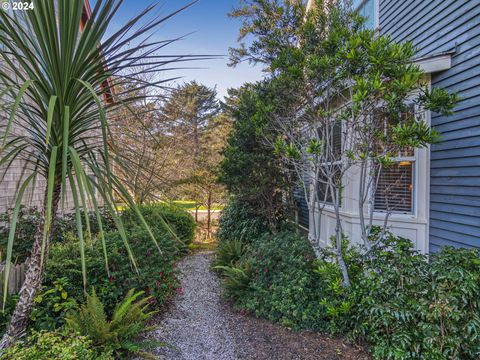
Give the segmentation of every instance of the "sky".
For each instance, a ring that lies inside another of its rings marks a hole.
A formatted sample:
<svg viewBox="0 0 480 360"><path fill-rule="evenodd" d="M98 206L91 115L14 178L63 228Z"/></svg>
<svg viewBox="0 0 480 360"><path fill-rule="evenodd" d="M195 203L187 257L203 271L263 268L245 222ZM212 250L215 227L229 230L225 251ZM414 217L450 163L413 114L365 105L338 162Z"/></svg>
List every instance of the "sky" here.
<svg viewBox="0 0 480 360"><path fill-rule="evenodd" d="M165 78L182 76L182 80L176 80L180 83L195 80L210 87L216 87L220 100L227 94L227 89L231 87L239 87L245 82L253 82L262 79L262 73L259 66L255 67L246 63L233 68L227 66L228 60L228 48L237 45L238 30L241 24L239 20L229 18L227 15L230 10L239 3L239 0L200 0L195 4L178 14L161 25L155 35L155 40L165 40L187 35L185 39L176 42L161 50L162 54L204 54L225 55L221 58L194 62L187 65L198 69L188 69L165 73L160 75ZM164 16L189 3L189 0L124 0L123 4L113 21L111 31L116 29L153 2L158 4L155 15ZM96 1L91 1L92 5Z"/></svg>

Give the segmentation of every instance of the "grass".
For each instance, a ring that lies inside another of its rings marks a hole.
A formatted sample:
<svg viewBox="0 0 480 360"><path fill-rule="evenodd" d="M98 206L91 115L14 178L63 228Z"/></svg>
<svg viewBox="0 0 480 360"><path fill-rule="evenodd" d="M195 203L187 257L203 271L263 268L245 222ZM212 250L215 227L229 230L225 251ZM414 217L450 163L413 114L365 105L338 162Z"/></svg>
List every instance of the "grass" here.
<svg viewBox="0 0 480 360"><path fill-rule="evenodd" d="M171 202L178 207L188 211L194 211L195 209L195 202L190 200L176 200ZM216 205L212 206L211 210L223 210L223 206L219 205ZM197 209L200 210L207 210L206 206L201 206Z"/></svg>
<svg viewBox="0 0 480 360"><path fill-rule="evenodd" d="M176 201L171 201L170 204L172 204L177 207L187 211L195 211L195 202L190 200L174 200ZM117 203L115 208L119 211L123 211L128 206L125 204L121 203ZM217 211L219 210L223 210L223 205L215 205L210 209L213 210ZM197 209L200 210L207 210L206 206L201 206Z"/></svg>

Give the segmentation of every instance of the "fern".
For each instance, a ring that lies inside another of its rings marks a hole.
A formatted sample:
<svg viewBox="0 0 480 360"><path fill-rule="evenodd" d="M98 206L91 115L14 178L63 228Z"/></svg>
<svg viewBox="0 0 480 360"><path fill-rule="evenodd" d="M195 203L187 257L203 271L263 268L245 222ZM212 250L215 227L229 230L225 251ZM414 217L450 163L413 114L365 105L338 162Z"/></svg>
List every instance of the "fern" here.
<svg viewBox="0 0 480 360"><path fill-rule="evenodd" d="M139 334L145 330L145 323L156 312L148 312L148 297L139 298L145 293L142 291L135 293L133 289L128 292L123 301L117 305L112 316L111 320L108 319L103 306L94 289L91 295L87 295L86 303L81 306L77 312L72 312L67 316L66 321L70 329L91 339L94 345L112 351L117 354L126 352L134 353L145 358L156 358L151 354L143 351L144 348L151 346L151 341L147 343L140 342L135 339Z"/></svg>
<svg viewBox="0 0 480 360"><path fill-rule="evenodd" d="M217 248L216 254L212 266L213 269L217 269L222 266L234 266L240 259L245 252L245 246L242 240L231 240L229 241L220 242Z"/></svg>
<svg viewBox="0 0 480 360"><path fill-rule="evenodd" d="M221 270L224 280L223 284L225 288L227 295L236 298L243 295L250 287L250 283L252 275L252 266L250 261L243 261L237 266L216 266L215 269L217 270Z"/></svg>

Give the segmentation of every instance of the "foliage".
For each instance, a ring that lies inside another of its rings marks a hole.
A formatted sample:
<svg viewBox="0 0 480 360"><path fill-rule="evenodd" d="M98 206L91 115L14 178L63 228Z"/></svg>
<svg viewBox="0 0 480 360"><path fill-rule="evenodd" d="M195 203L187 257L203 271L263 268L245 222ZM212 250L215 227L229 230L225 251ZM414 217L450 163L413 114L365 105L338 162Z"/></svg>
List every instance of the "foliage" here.
<svg viewBox="0 0 480 360"><path fill-rule="evenodd" d="M6 303L5 304L5 309L2 311L0 311L0 334L3 335L10 320L11 315L13 312L15 308L18 299L18 295L8 296Z"/></svg>
<svg viewBox="0 0 480 360"><path fill-rule="evenodd" d="M44 330L51 331L62 327L65 323L65 318L68 312L77 307L77 301L69 295L65 288L68 286L66 278L61 278L53 282L53 287L45 289L35 297L35 307L32 312L30 319L32 321L33 329L40 331Z"/></svg>
<svg viewBox="0 0 480 360"><path fill-rule="evenodd" d="M310 245L306 239L292 232L285 231L275 235L265 234L259 239L255 239L242 258L233 265L219 267L226 280L225 284L228 294L235 299L236 306L253 312L259 316L295 329L323 329L324 310L320 303L324 289L318 286L317 278L314 272L314 262L315 256Z"/></svg>
<svg viewBox="0 0 480 360"><path fill-rule="evenodd" d="M109 273L106 272L105 263L102 253L102 242L98 239L93 239L86 249L86 263L89 285L95 287L97 294L105 306L107 312L111 313L116 305L129 289L134 288L144 291L151 296L151 305L162 305L174 290L177 284L173 265L174 259L178 254L177 242L173 240L163 232L155 234L163 250L160 256L158 250L149 240L149 233L139 226L127 229L127 233L137 262L138 273L133 270L129 261L125 256L125 249L120 235L114 232L105 234L106 249L109 255ZM80 303L84 295L81 279L82 279L81 264L79 260L78 240L72 238L72 241L52 245L46 272L45 286L50 287L57 279L64 277L68 280L65 285L65 291Z"/></svg>
<svg viewBox="0 0 480 360"><path fill-rule="evenodd" d="M136 83L127 93L135 95L122 97L124 86L128 79L127 69L137 68L143 64L143 72L160 71L163 65L182 60L194 59L190 57L162 55L162 62L158 61L158 51L166 45L150 39L159 25L180 11L154 19L147 19L155 7L151 5L129 20L117 31L110 31L112 20L122 4L121 0L98 1L85 20L84 1L57 0L37 2L32 10L15 13L0 10L0 56L2 63L0 78L1 108L7 111L8 120L2 123L2 139L0 158L6 172L21 161L23 176L15 195L15 209L12 217L7 249L4 288L5 299L18 211L30 185L35 185L37 180L45 181L41 220L36 231L25 283L26 291L21 292L8 332L0 344L2 349L21 335L34 304L34 296L40 291L44 265L42 261L46 260L51 227L67 194L71 194L78 232L84 286L86 287L85 240L82 228L83 221L89 226L88 217L81 218L80 209L92 208L97 211L100 198L115 219L133 267L135 262L115 209L114 195L134 207L134 201L117 176L111 171L112 153L115 143L107 121L107 114L115 109L143 99L148 102L148 93L140 97L136 90L156 89L162 81ZM116 95L123 101L114 101L112 88L121 90ZM101 216L96 219L101 227Z"/></svg>
<svg viewBox="0 0 480 360"><path fill-rule="evenodd" d="M33 240L33 236L38 226L40 215L38 211L34 208L29 208L22 206L19 210L15 236L16 240L13 245L12 256L13 263L20 263L25 261L28 257L32 248ZM2 255L1 258L3 259L7 251L8 238L10 229L10 222L13 213L13 209L9 209L7 212L0 215L0 250Z"/></svg>
<svg viewBox="0 0 480 360"><path fill-rule="evenodd" d="M348 266L352 283L348 288L342 286L342 274L336 261L335 244L321 251L320 256L316 258L308 241L292 232L285 231L275 235L265 233L261 238L254 239L240 258L217 267L223 277L226 294L234 300L237 307L251 311L257 315L296 329L325 330L335 334L344 334L357 341L368 345L375 359L405 360L410 359L430 360L435 359L478 359L480 352L480 250L444 248L441 252L431 255L430 259L414 251L410 241L387 232L383 238L381 229L375 228L371 240L374 245L369 252L360 247L349 245L347 238L343 239L343 256Z"/></svg>
<svg viewBox="0 0 480 360"><path fill-rule="evenodd" d="M246 243L248 243L259 237L264 233L269 231L269 229L267 221L259 216L248 204L235 197L231 197L221 214L219 224L219 229L217 233L217 237L220 242L229 242L237 240Z"/></svg>
<svg viewBox="0 0 480 360"><path fill-rule="evenodd" d="M250 285L252 278L252 265L249 259L233 263L229 266L215 266L214 269L221 272L223 279L223 284L226 291L226 295L234 299L236 299L242 296L250 290Z"/></svg>
<svg viewBox="0 0 480 360"><path fill-rule="evenodd" d="M213 260L212 265L213 268L221 266L233 266L240 260L242 256L245 252L245 245L242 240L236 239L238 240L224 241L220 242L216 250L214 262Z"/></svg>
<svg viewBox="0 0 480 360"><path fill-rule="evenodd" d="M92 295L87 295L86 303L81 306L77 312L73 312L68 315L66 319L69 328L78 333L91 339L94 345L99 348L104 352L112 352L118 355L127 352L141 354L142 344L134 339L145 329L145 322L154 314L151 312L147 312L149 297L142 297L143 292L136 292L132 289L126 295L123 301L117 305L110 319L108 318L103 305L93 289Z"/></svg>
<svg viewBox="0 0 480 360"><path fill-rule="evenodd" d="M116 229L114 220L110 212L103 208L98 208L98 214L94 211L89 211L85 214L83 210L79 211L82 218L88 217L90 225L89 227L90 233L90 237L95 237L99 235L100 231L99 225L97 221L97 215L100 216L102 223L102 229L104 232L115 231ZM58 217L53 225L50 241L53 242L62 242L67 234L77 234L76 213L67 213L59 217ZM85 223L82 223L82 228L85 233L88 231Z"/></svg>
<svg viewBox="0 0 480 360"><path fill-rule="evenodd" d="M246 85L241 89L229 92L231 98L227 98L226 108L233 121L232 130L227 140L227 144L223 152L224 158L220 164L219 181L225 185L230 194L246 205L254 215L265 220L268 226L274 230L284 216L285 210L285 204L282 197L290 188L291 180L283 168L279 157L274 154L272 144L279 131L273 122L272 114L276 108L280 106L282 100L275 96L277 91L266 82L250 85Z"/></svg>
<svg viewBox="0 0 480 360"><path fill-rule="evenodd" d="M76 360L80 359L87 360L114 360L113 356L109 352L100 353L93 349L92 342L85 337L71 334L64 334L53 332L47 332L35 332L24 342L18 342L15 346L8 349L3 353L2 359L9 360L49 360L53 359L72 360Z"/></svg>
<svg viewBox="0 0 480 360"><path fill-rule="evenodd" d="M327 258L319 264L317 272L323 285L328 289L327 295L321 302L326 305L330 331L349 334L352 338L369 343L375 359L476 359L480 352L480 302L477 295L480 290L480 253L476 250L445 248L439 253L432 255L429 263L426 257L415 252L412 244L409 240L387 234L386 238L375 245L369 253L362 255L352 249L353 256L347 258L353 268L352 287L346 290L339 288L340 275L337 267Z"/></svg>
<svg viewBox="0 0 480 360"><path fill-rule="evenodd" d="M159 203L140 206L139 209L146 221L157 234L175 234L175 237L186 245L187 245L193 241L194 233L196 224L191 214L175 206ZM134 211L130 209L128 209L123 212L122 217L126 224L126 226L139 226L141 225Z"/></svg>

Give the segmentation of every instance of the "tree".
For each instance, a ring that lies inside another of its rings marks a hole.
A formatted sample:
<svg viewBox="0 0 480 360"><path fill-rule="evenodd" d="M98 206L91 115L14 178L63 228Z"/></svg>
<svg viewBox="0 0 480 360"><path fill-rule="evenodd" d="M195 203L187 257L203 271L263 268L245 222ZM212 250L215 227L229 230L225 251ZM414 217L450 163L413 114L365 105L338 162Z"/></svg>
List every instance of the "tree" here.
<svg viewBox="0 0 480 360"><path fill-rule="evenodd" d="M194 158L200 156L201 146L200 140L202 136L207 130L209 123L219 112L219 108L216 90L197 83L193 81L179 86L172 91L163 109L163 115L169 124L171 132L174 133L179 141L185 141L187 146L191 149L184 149L189 153L193 152Z"/></svg>
<svg viewBox="0 0 480 360"><path fill-rule="evenodd" d="M140 93L141 98L125 107L119 108L111 118L111 127L116 146L114 153L114 165L113 170L120 179L133 198L136 204L142 204L148 201L157 201L165 196L174 179L175 170L177 163L175 156L177 144L176 138L170 135L165 127L165 121L161 115L161 101L163 93L157 94L149 89L143 89ZM153 82L152 74L147 74L140 79L132 79L134 89L139 86L135 82ZM125 98L136 96L140 94L128 93Z"/></svg>
<svg viewBox="0 0 480 360"><path fill-rule="evenodd" d="M17 217L25 190L38 177L46 180L44 202L25 278L14 313L0 347L3 349L17 339L25 329L34 303L34 297L40 289L49 247L49 236L62 198L71 195L74 201L80 247L84 286L86 282L84 240L80 209L94 208L101 230L102 228L95 191L99 194L103 202L113 215L134 267L135 263L122 225L113 205L114 194L121 197L135 209L135 204L119 180L111 171L109 145L112 141L105 113L136 99L126 99L121 103L115 103L112 94L113 87L122 87L128 79L123 76L127 67L131 69L147 61L150 72L158 69L169 60L173 61L176 57L158 59L156 52L166 44L142 39L173 14L164 18L151 20L142 25L143 19L155 9L151 5L111 35L106 35L113 18L121 4L120 0L97 1L89 20L82 24L83 1L54 0L36 2L33 10L12 13L0 11L0 55L3 61L0 71L0 92L10 112L9 119L4 123L0 162L8 168L14 159L24 161L26 177L19 189L10 228L5 275L5 295ZM89 229L88 216L84 221ZM140 84L139 88L151 85Z"/></svg>
<svg viewBox="0 0 480 360"><path fill-rule="evenodd" d="M222 201L224 196L223 187L216 182L218 164L221 158L220 152L229 126L227 119L221 114L216 90L194 81L180 86L173 90L163 107L162 113L165 120L167 131L176 142L176 157L180 165L177 171L176 193L187 197L196 202L196 220L198 220L197 213L199 207L203 205L207 208L207 237L211 232L211 210L213 205Z"/></svg>
<svg viewBox="0 0 480 360"><path fill-rule="evenodd" d="M431 92L422 82L422 71L411 62L415 50L410 43L397 44L387 36L381 36L363 28L363 19L351 10L349 3L316 0L308 13L301 2L257 0L249 2L249 7L240 14L244 19L244 31L257 38L250 47L235 51L233 61L247 59L265 64L270 72L270 81L283 90L280 94L283 102L293 109L282 108L273 115L280 133L275 144L276 153L288 161L304 191L310 212L321 214L327 201L333 205L336 221L334 240L337 260L342 273L344 286L349 286L349 275L343 256L343 231L340 210L343 189L353 168L360 167L359 211L361 219L362 237L366 246L370 248L372 221L365 221L365 202L375 194L377 182L383 168L389 165L399 151L424 147L438 139L438 134L427 126L424 120L412 114L406 115L409 103L415 103L419 109L449 113L455 104L457 97L437 88ZM383 229L387 227L389 213L392 209L387 209ZM271 24L293 24L279 29ZM314 239L317 243L319 235L314 224Z"/></svg>
<svg viewBox="0 0 480 360"><path fill-rule="evenodd" d="M284 218L286 210L284 196L290 194L291 182L280 156L274 154L272 145L279 133L272 116L278 108L283 108L283 101L277 90L266 81L255 84L248 84L238 90L230 90L228 99L225 105L229 115L232 119L232 129L223 152L224 158L220 165L219 179L231 194L248 207L250 211L264 221L273 231L277 230L279 221Z"/></svg>

